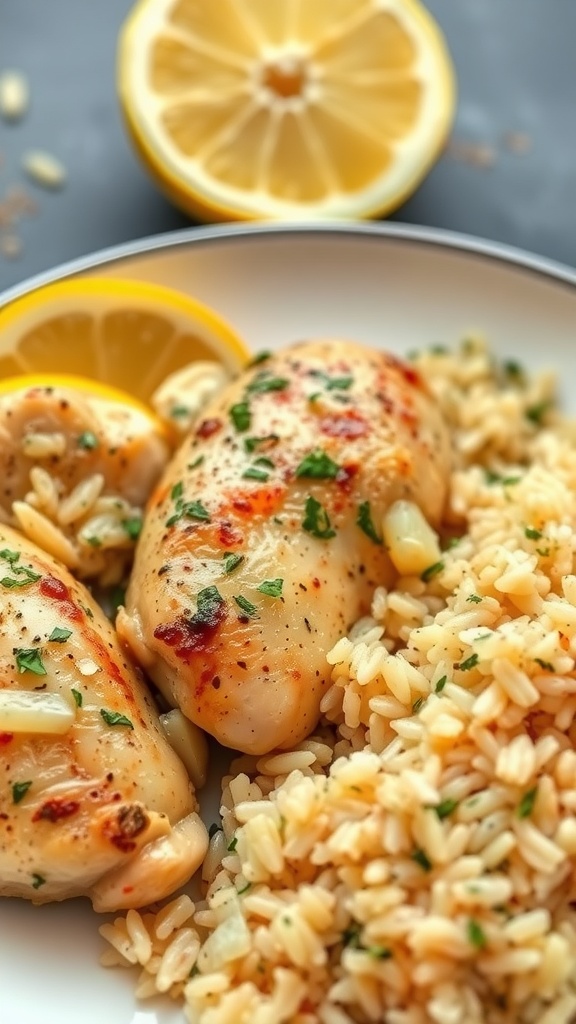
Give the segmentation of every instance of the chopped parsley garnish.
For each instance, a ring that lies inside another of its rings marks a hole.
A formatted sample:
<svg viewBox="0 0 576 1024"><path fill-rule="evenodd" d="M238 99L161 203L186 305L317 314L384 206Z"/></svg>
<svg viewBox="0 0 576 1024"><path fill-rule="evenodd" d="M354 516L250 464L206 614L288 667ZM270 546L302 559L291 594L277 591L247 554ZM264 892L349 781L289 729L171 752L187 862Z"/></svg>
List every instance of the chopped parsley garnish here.
<svg viewBox="0 0 576 1024"><path fill-rule="evenodd" d="M459 666L460 670L466 671L471 669L475 667L478 663L479 657L477 653L472 653L468 658L461 662Z"/></svg>
<svg viewBox="0 0 576 1024"><path fill-rule="evenodd" d="M449 798L442 801L433 808L440 820L443 820L451 815L458 806L458 801Z"/></svg>
<svg viewBox="0 0 576 1024"><path fill-rule="evenodd" d="M382 960L390 959L392 956L392 951L387 947L379 945L372 945L365 948L365 950L372 958Z"/></svg>
<svg viewBox="0 0 576 1024"><path fill-rule="evenodd" d="M252 887L252 883L248 882L246 884L237 890L237 895L241 895L247 892Z"/></svg>
<svg viewBox="0 0 576 1024"><path fill-rule="evenodd" d="M81 692L74 688L71 688L71 690L75 703L77 707L82 707L83 700L83 696Z"/></svg>
<svg viewBox="0 0 576 1024"><path fill-rule="evenodd" d="M473 593L475 594L472 594L466 599L468 603L472 603L477 604L481 603L482 599L480 595Z"/></svg>
<svg viewBox="0 0 576 1024"><path fill-rule="evenodd" d="M126 590L123 586L117 585L111 589L109 596L110 608L111 613L116 613L121 605L125 604Z"/></svg>
<svg viewBox="0 0 576 1024"><path fill-rule="evenodd" d="M136 541L140 535L143 525L143 521L141 517L134 517L122 520L121 524L126 533L131 540Z"/></svg>
<svg viewBox="0 0 576 1024"><path fill-rule="evenodd" d="M353 382L353 378L351 375L331 377L320 370L312 370L310 375L322 381L323 384L327 390L348 390L351 386Z"/></svg>
<svg viewBox="0 0 576 1024"><path fill-rule="evenodd" d="M288 378L275 377L266 372L262 372L255 377L248 385L246 389L247 393L262 393L285 390L289 384Z"/></svg>
<svg viewBox="0 0 576 1024"><path fill-rule="evenodd" d="M542 531L532 527L527 526L524 531L526 538L533 540L537 540L541 539L543 535Z"/></svg>
<svg viewBox="0 0 576 1024"><path fill-rule="evenodd" d="M72 630L64 628L58 627L54 627L54 628L48 638L48 641L51 642L64 643L72 634Z"/></svg>
<svg viewBox="0 0 576 1024"><path fill-rule="evenodd" d="M257 450L262 446L266 447L275 445L279 440L279 436L273 433L268 435L258 436L252 436L244 439L244 445L245 449L248 453L252 453Z"/></svg>
<svg viewBox="0 0 576 1024"><path fill-rule="evenodd" d="M537 785L523 795L519 803L517 813L519 818L522 819L529 817L532 813L537 795Z"/></svg>
<svg viewBox="0 0 576 1024"><path fill-rule="evenodd" d="M42 653L40 648L33 648L29 649L14 649L13 653L15 654L17 667L20 673L30 672L37 675L42 676L47 674L46 670L42 661Z"/></svg>
<svg viewBox="0 0 576 1024"><path fill-rule="evenodd" d="M479 923L473 919L469 919L467 926L467 935L470 943L478 949L484 949L487 943L485 932Z"/></svg>
<svg viewBox="0 0 576 1024"><path fill-rule="evenodd" d="M415 715L420 711L426 699L422 696L415 700L412 706L412 711Z"/></svg>
<svg viewBox="0 0 576 1024"><path fill-rule="evenodd" d="M85 605L80 602L78 602L80 608L82 608L88 618L93 619L94 617L93 611L86 605Z"/></svg>
<svg viewBox="0 0 576 1024"><path fill-rule="evenodd" d="M438 574L444 570L445 566L444 561L439 561L427 567L421 574L421 578L423 582L428 582Z"/></svg>
<svg viewBox="0 0 576 1024"><path fill-rule="evenodd" d="M0 579L0 585L8 589L20 588L28 585L41 579L41 575L26 566L19 565L20 553L9 549L3 549L0 553L0 558L8 562L11 570L16 578L6 577Z"/></svg>
<svg viewBox="0 0 576 1024"><path fill-rule="evenodd" d="M441 693L443 690L447 682L447 675L443 675L437 682L435 686L435 693Z"/></svg>
<svg viewBox="0 0 576 1024"><path fill-rule="evenodd" d="M352 922L344 931L342 935L342 941L344 946L355 949L361 948L360 940L361 930L361 926L355 922Z"/></svg>
<svg viewBox="0 0 576 1024"><path fill-rule="evenodd" d="M170 411L170 417L178 419L185 417L191 412L188 406L178 405L173 407Z"/></svg>
<svg viewBox="0 0 576 1024"><path fill-rule="evenodd" d="M95 548L101 547L102 542L100 538L94 535L93 536L87 537L86 540L89 545Z"/></svg>
<svg viewBox="0 0 576 1024"><path fill-rule="evenodd" d="M32 781L16 782L12 785L12 800L14 804L18 804L24 797L32 785Z"/></svg>
<svg viewBox="0 0 576 1024"><path fill-rule="evenodd" d="M521 365L517 361L509 360L502 363L502 369L504 373L509 379L521 382L525 379L525 374Z"/></svg>
<svg viewBox="0 0 576 1024"><path fill-rule="evenodd" d="M243 561L245 556L231 552L226 552L223 554L224 570L224 574L231 574Z"/></svg>
<svg viewBox="0 0 576 1024"><path fill-rule="evenodd" d="M525 411L525 417L531 422L536 425L540 425L541 424L546 413L551 408L551 401L545 400L528 407Z"/></svg>
<svg viewBox="0 0 576 1024"><path fill-rule="evenodd" d="M254 465L259 466L259 465L268 467L269 468L274 468L275 464L271 459L265 456L260 456L254 460Z"/></svg>
<svg viewBox="0 0 576 1024"><path fill-rule="evenodd" d="M32 886L34 889L38 889L46 883L46 879L41 875L37 873L33 873L32 876L33 881L32 882Z"/></svg>
<svg viewBox="0 0 576 1024"><path fill-rule="evenodd" d="M263 350L257 353L256 353L252 360L247 364L247 369L252 367L260 364L268 360L272 355L271 351L267 350Z"/></svg>
<svg viewBox="0 0 576 1024"><path fill-rule="evenodd" d="M382 539L378 535L372 519L370 507L370 502L366 501L359 505L356 523L371 540L378 545L382 545Z"/></svg>
<svg viewBox="0 0 576 1024"><path fill-rule="evenodd" d="M79 435L77 443L79 447L85 450L95 450L99 445L99 441L96 435L91 431L85 431Z"/></svg>
<svg viewBox="0 0 576 1024"><path fill-rule="evenodd" d="M282 595L283 582L283 578L276 578L272 580L264 580L256 589L260 592L270 597L277 598Z"/></svg>
<svg viewBox="0 0 576 1024"><path fill-rule="evenodd" d="M247 401L243 401L233 405L229 411L230 418L235 428L239 432L243 432L249 429L251 422L251 413L249 405Z"/></svg>
<svg viewBox="0 0 576 1024"><path fill-rule="evenodd" d="M300 463L297 467L295 473L296 477L319 479L332 479L336 477L339 471L339 467L326 453L319 449L316 449L308 454Z"/></svg>
<svg viewBox="0 0 576 1024"><path fill-rule="evenodd" d="M119 712L107 710L107 709L101 707L100 712L101 716L109 726L122 726L133 730L134 726L130 719Z"/></svg>
<svg viewBox="0 0 576 1024"><path fill-rule="evenodd" d="M534 660L539 666L545 670L553 672L555 671L554 667L552 663L539 658L535 658Z"/></svg>
<svg viewBox="0 0 576 1024"><path fill-rule="evenodd" d="M166 526L171 526L180 521L181 519L186 518L209 522L211 517L209 513L200 500L195 500L188 502L184 502L181 497L181 490L175 504L176 511L166 522Z"/></svg>
<svg viewBox="0 0 576 1024"><path fill-rule="evenodd" d="M257 607L253 604L246 598L241 595L235 595L234 600L243 612L245 612L248 616L253 617L258 617Z"/></svg>
<svg viewBox="0 0 576 1024"><path fill-rule="evenodd" d="M216 586L210 586L199 591L197 598L197 615L202 622L209 622L214 616L219 606L224 603L224 599L218 590Z"/></svg>
<svg viewBox="0 0 576 1024"><path fill-rule="evenodd" d="M222 826L215 822L213 822L210 826L208 831L209 839L212 839L215 834L222 831Z"/></svg>
<svg viewBox="0 0 576 1024"><path fill-rule="evenodd" d="M306 500L305 509L305 514L302 523L303 529L319 539L329 539L336 536L336 532L332 527L328 514L322 505L313 496L309 496Z"/></svg>
<svg viewBox="0 0 576 1024"><path fill-rule="evenodd" d="M173 501L177 501L182 498L183 492L183 481L179 481L175 484L174 484L171 490L171 498Z"/></svg>
<svg viewBox="0 0 576 1024"><path fill-rule="evenodd" d="M432 869L432 864L424 850L420 848L416 848L412 854L412 858L423 870L427 872Z"/></svg>
<svg viewBox="0 0 576 1024"><path fill-rule="evenodd" d="M237 845L238 840L236 836L234 836L230 842L227 847L227 851L230 852L235 852Z"/></svg>
<svg viewBox="0 0 576 1024"><path fill-rule="evenodd" d="M521 478L518 476L505 476L489 469L484 469L486 483L490 485L500 483L507 487L519 483Z"/></svg>
<svg viewBox="0 0 576 1024"><path fill-rule="evenodd" d="M247 479L251 479L262 482L265 482L269 480L269 473L266 471L253 466L254 467L248 467L242 474L242 478Z"/></svg>
<svg viewBox="0 0 576 1024"><path fill-rule="evenodd" d="M193 462L188 464L187 469L191 470L196 468L202 464L204 460L204 455L199 455Z"/></svg>

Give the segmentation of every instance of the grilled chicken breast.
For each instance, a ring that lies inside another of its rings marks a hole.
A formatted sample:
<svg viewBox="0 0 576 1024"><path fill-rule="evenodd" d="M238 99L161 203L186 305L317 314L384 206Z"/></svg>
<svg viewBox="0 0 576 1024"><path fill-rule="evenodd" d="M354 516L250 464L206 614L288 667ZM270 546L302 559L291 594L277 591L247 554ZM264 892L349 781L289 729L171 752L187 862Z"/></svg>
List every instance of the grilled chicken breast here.
<svg viewBox="0 0 576 1024"><path fill-rule="evenodd" d="M98 911L145 905L168 894L188 879L201 861L207 846L206 832L196 813L196 800L186 772L161 731L158 716L139 673L125 658L113 629L86 589L48 556L6 526L0 530L0 895L24 897L38 903L86 894Z"/></svg>
<svg viewBox="0 0 576 1024"><path fill-rule="evenodd" d="M96 394L86 394L74 387L30 386L0 394L0 519L21 529L33 538L42 534L48 551L80 575L97 576L106 568L108 547L114 547L112 557L122 569L122 546L129 560L133 546L132 529L124 530L122 525L139 515L168 460L171 449L162 426L137 406ZM49 526L50 521L68 536L66 542ZM85 484L88 480L96 483L95 490Z"/></svg>
<svg viewBox="0 0 576 1024"><path fill-rule="evenodd" d="M343 341L302 343L256 364L212 402L168 468L148 508L125 605L116 622L120 634L169 701L224 744L253 754L291 746L306 736L317 724L321 695L330 678L325 653L369 606L375 585L391 580L393 570L382 540L382 518L394 499L414 500L431 523L438 523L445 500L450 454L447 431L435 403L415 371L392 356Z"/></svg>

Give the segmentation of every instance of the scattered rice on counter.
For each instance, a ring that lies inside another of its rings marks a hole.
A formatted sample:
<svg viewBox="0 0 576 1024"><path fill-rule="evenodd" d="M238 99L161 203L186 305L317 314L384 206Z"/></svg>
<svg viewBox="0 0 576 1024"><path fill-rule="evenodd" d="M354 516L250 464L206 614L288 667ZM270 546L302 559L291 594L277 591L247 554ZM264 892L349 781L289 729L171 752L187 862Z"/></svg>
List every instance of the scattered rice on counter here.
<svg viewBox="0 0 576 1024"><path fill-rule="evenodd" d="M481 342L470 342L456 356L433 350L416 359L453 428L457 454L441 560L421 577L402 577L394 590L376 589L371 610L327 655L333 670L318 734L290 753L236 759L223 783L222 830L214 834L202 874L209 887L201 903L182 895L156 913L131 912L100 929L111 945L102 960L108 965L141 965L138 997L167 992L184 1003L189 1024L368 1024L569 1024L576 1013L576 788L576 464L575 429L551 409L553 381L547 375L528 382L515 364L496 368Z"/></svg>

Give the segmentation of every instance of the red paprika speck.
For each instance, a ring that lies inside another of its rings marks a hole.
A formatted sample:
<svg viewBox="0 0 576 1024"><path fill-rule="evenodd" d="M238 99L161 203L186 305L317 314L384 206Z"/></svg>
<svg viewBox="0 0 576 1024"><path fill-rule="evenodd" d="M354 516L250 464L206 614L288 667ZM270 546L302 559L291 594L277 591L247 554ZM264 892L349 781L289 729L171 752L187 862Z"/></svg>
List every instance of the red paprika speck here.
<svg viewBox="0 0 576 1024"><path fill-rule="evenodd" d="M351 409L342 414L325 416L320 421L319 426L321 431L329 436L344 438L357 438L366 436L369 432L370 427L365 418L355 410Z"/></svg>
<svg viewBox="0 0 576 1024"><path fill-rule="evenodd" d="M154 629L154 637L174 649L177 657L185 663L189 663L198 653L207 651L227 615L226 604L222 602L211 607L209 614L202 614L196 613L189 617L182 615L175 619L172 623L162 624Z"/></svg>
<svg viewBox="0 0 576 1024"><path fill-rule="evenodd" d="M32 818L33 823L43 819L54 823L60 820L71 816L77 812L80 806L78 801L57 799L53 799L44 803L35 813Z"/></svg>
<svg viewBox="0 0 576 1024"><path fill-rule="evenodd" d="M80 621L83 615L82 611L77 606L74 602L71 597L69 588L61 581L51 575L47 575L42 578L39 585L40 592L45 597L51 600L59 602L61 606L60 610L63 615L70 620L75 621Z"/></svg>
<svg viewBox="0 0 576 1024"><path fill-rule="evenodd" d="M5 746L9 744L13 739L13 733L7 732L0 732L0 746Z"/></svg>
<svg viewBox="0 0 576 1024"><path fill-rule="evenodd" d="M222 420L215 418L211 418L202 421L196 431L196 436L200 438L209 438L219 431L222 427Z"/></svg>
<svg viewBox="0 0 576 1024"><path fill-rule="evenodd" d="M222 520L218 525L218 538L221 545L226 548L230 548L243 543L244 537L243 533L233 526L229 520Z"/></svg>

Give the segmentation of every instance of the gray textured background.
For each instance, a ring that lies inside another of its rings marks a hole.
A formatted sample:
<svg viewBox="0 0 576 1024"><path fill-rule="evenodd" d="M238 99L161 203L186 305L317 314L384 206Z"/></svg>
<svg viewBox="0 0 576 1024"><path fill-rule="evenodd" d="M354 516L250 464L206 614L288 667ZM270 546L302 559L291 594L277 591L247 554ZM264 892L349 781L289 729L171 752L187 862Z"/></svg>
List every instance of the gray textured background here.
<svg viewBox="0 0 576 1024"><path fill-rule="evenodd" d="M509 243L576 265L576 0L429 0L428 5L444 30L453 55L459 82L459 104L453 144L415 195L394 215L396 220L450 228ZM18 227L24 248L20 259L9 261L0 255L0 290L61 262L106 246L191 223L162 197L138 163L125 136L115 95L115 47L118 30L131 4L130 0L0 0L0 68L17 67L29 76L33 103L27 119L16 125L0 124L0 202L8 186L23 180L18 165L24 149L46 148L62 159L69 171L69 183L59 194L48 194L30 185L39 202L39 214ZM523 154L511 151L509 133L520 133L531 145Z"/></svg>

